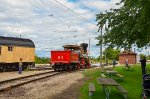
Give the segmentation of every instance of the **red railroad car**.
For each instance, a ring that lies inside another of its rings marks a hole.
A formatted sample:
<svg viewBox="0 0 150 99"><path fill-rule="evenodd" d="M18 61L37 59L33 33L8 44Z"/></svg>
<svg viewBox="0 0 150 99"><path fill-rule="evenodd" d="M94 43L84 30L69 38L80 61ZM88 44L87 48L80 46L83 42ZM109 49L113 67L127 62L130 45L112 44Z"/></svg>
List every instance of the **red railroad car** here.
<svg viewBox="0 0 150 99"><path fill-rule="evenodd" d="M87 51L83 51L84 53L82 53L81 48L81 46L73 45L67 45L63 46L64 48L64 50L62 51L51 51L51 60L52 66L55 71L60 70L74 70L80 68L89 67L90 63L89 65L89 59L88 57L84 57L85 55L85 52Z"/></svg>
<svg viewBox="0 0 150 99"><path fill-rule="evenodd" d="M65 63L69 64L70 62L70 55L71 51L51 51L51 63L53 64L60 63L64 63L65 65Z"/></svg>

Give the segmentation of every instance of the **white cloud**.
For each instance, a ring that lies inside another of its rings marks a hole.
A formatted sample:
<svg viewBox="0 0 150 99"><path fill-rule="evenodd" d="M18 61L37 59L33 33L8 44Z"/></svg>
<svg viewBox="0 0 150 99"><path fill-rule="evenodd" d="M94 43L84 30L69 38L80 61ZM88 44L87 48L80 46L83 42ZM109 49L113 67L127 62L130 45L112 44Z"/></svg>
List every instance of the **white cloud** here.
<svg viewBox="0 0 150 99"><path fill-rule="evenodd" d="M62 46L65 44L79 44L83 42L88 43L88 40L90 37L91 41L91 55L93 56L97 56L99 52L99 47L95 47L97 40L94 38L100 34L96 33L98 28L92 24L97 24L95 21L96 17L95 15L101 11L109 10L111 8L116 8L115 3L121 0L112 0L108 1L100 0L81 0L77 2L68 2L68 0L56 0L58 1L69 8L73 10L80 15L80 16L78 16L74 13L66 8L63 7L59 4L53 0L0 0L0 35L3 36L8 36L17 37L21 34L23 38L27 38L31 39L35 42L36 48L36 53L41 56L45 56L49 57L50 50L54 50L63 49ZM85 20L84 18L86 18L88 20Z"/></svg>
<svg viewBox="0 0 150 99"><path fill-rule="evenodd" d="M122 0L85 0L81 2L83 3L82 4L88 7L88 8L92 8L97 10L102 11L108 10L112 8L118 8L121 6L116 6L115 4L120 2Z"/></svg>

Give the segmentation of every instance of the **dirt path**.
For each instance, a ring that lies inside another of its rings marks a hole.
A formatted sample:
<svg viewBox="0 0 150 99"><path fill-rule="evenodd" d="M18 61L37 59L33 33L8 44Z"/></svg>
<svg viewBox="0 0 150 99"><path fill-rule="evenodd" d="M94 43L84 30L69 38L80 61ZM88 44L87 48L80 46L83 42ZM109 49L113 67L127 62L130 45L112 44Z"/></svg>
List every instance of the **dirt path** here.
<svg viewBox="0 0 150 99"><path fill-rule="evenodd" d="M74 72L65 74L58 76L56 76L52 78L42 79L44 80L39 81L29 84L13 89L4 93L0 94L0 99L77 99L80 94L80 88L83 84L83 74L82 76L81 72L77 71L78 72Z"/></svg>

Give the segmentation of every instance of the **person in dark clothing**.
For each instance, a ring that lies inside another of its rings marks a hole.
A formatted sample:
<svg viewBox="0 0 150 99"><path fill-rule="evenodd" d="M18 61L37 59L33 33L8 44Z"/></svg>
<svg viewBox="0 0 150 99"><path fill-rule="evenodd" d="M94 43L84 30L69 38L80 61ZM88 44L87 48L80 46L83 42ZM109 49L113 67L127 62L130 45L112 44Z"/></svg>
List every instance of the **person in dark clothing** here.
<svg viewBox="0 0 150 99"><path fill-rule="evenodd" d="M106 64L108 67L108 58L106 58Z"/></svg>
<svg viewBox="0 0 150 99"><path fill-rule="evenodd" d="M127 68L129 68L129 63L128 65L129 60L127 59L125 59L125 63Z"/></svg>
<svg viewBox="0 0 150 99"><path fill-rule="evenodd" d="M23 63L22 62L22 58L20 58L19 65L19 69L18 73L21 74L22 74L22 67Z"/></svg>
<svg viewBox="0 0 150 99"><path fill-rule="evenodd" d="M115 58L113 61L113 69L115 67L116 63Z"/></svg>
<svg viewBox="0 0 150 99"><path fill-rule="evenodd" d="M146 74L146 69L145 71L146 63L146 58L144 57L140 60L141 64L142 72L143 75Z"/></svg>

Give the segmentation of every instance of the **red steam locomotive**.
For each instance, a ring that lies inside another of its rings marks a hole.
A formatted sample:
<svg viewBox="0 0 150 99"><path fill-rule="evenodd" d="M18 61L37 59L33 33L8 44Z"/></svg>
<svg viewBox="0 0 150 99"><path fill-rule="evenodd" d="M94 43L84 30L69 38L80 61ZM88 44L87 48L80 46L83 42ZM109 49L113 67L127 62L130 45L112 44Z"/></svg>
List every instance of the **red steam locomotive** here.
<svg viewBox="0 0 150 99"><path fill-rule="evenodd" d="M80 46L76 45L66 45L62 46L64 47L64 50L62 51L51 51L51 60L52 68L56 71L72 70L83 68L89 68L90 66L90 62L87 51L88 44L84 43L83 42Z"/></svg>

